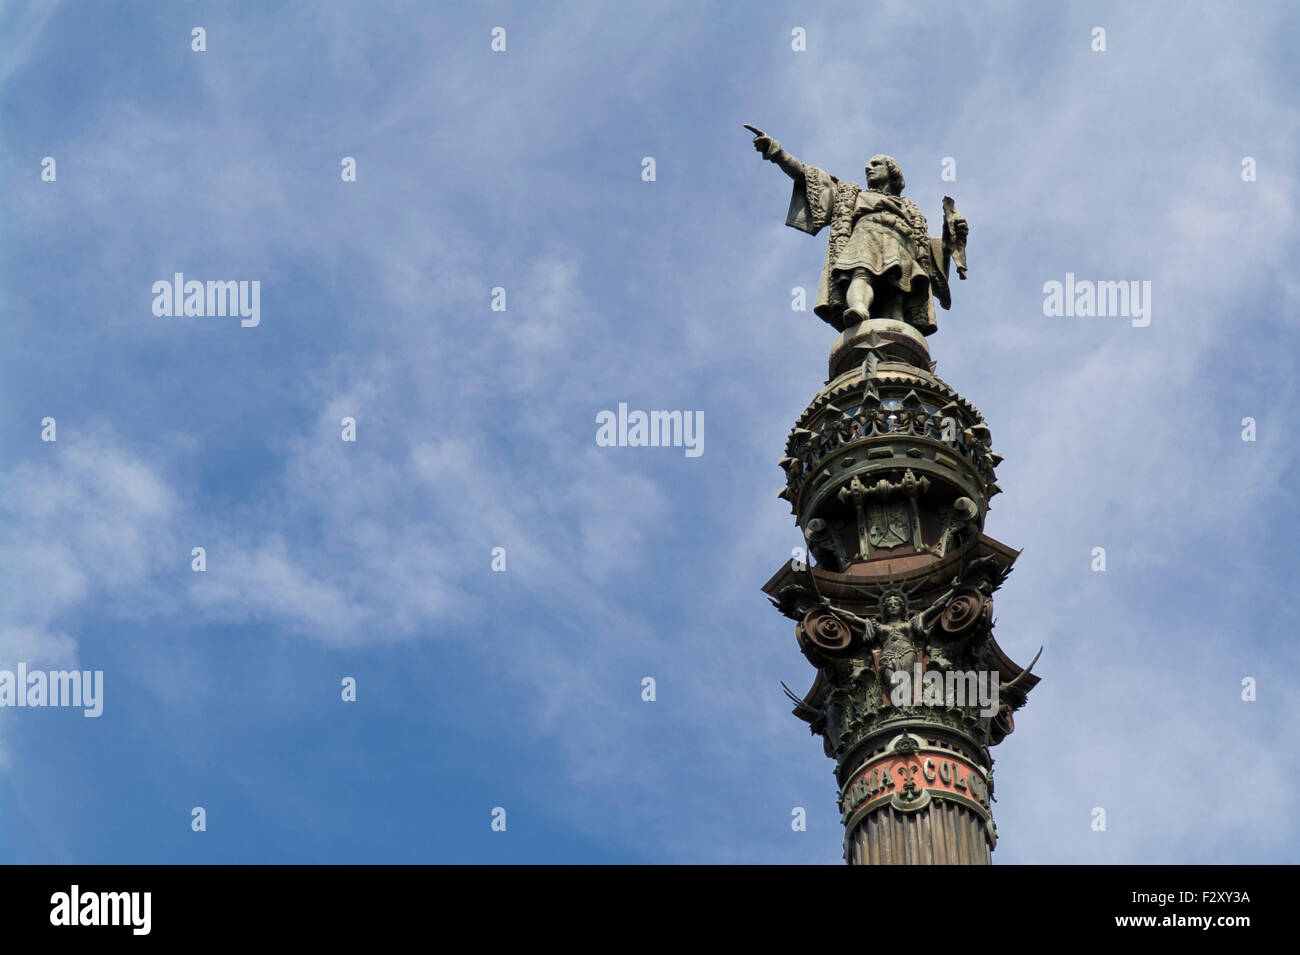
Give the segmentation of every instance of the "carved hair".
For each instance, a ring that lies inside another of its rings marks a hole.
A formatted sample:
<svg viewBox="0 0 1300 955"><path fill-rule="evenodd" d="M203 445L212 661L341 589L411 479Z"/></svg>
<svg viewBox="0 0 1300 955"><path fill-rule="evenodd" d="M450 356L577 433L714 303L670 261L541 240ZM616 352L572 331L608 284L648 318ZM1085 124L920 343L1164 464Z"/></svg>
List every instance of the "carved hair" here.
<svg viewBox="0 0 1300 955"><path fill-rule="evenodd" d="M883 591L877 604L882 618L885 614L886 603L891 599L897 598L901 604L901 614L906 617L910 608L910 602L908 594L900 588L892 587Z"/></svg>
<svg viewBox="0 0 1300 955"><path fill-rule="evenodd" d="M894 195L900 195L905 187L905 181L898 163L891 157L881 154L872 157L870 161L882 160L885 164L889 177L889 192Z"/></svg>

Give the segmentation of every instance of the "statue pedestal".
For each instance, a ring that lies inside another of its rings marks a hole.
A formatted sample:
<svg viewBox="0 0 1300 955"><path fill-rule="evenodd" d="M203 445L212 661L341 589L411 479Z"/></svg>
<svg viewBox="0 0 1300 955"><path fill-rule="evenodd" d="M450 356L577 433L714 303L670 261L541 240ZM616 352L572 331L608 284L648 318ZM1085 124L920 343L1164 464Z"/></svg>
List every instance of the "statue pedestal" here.
<svg viewBox="0 0 1300 955"><path fill-rule="evenodd" d="M831 347L829 362L829 376L832 380L865 360L870 348L876 348L879 360L892 360L930 370L932 365L926 339L919 331L902 321L873 318L847 328L836 338Z"/></svg>

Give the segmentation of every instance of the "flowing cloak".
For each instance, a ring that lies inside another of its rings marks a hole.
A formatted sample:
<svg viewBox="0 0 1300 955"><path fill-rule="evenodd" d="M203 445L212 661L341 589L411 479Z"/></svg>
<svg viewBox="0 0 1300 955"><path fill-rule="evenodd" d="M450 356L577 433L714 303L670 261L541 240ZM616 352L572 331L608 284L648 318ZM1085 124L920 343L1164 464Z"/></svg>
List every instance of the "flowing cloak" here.
<svg viewBox="0 0 1300 955"><path fill-rule="evenodd" d="M932 293L946 310L951 303L947 274L950 261L941 238L928 236L926 219L909 199L860 187L853 182L843 182L821 169L805 163L803 175L794 181L786 225L814 235L829 225L830 234L814 312L836 328L842 328L842 315L846 307L845 293L852 270L859 267L899 289L904 296L906 320L927 335L936 330L931 299Z"/></svg>

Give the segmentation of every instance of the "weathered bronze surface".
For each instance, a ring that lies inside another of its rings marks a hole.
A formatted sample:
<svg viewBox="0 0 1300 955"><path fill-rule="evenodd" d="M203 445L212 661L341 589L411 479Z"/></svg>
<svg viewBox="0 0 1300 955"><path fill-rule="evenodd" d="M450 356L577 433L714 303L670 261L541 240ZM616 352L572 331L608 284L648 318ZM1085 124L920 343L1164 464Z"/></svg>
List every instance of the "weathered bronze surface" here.
<svg viewBox="0 0 1300 955"><path fill-rule="evenodd" d="M847 862L987 864L997 838L991 814L993 760L988 750L1013 731L1013 717L1039 679L1010 660L994 640L993 597L1019 553L982 533L1002 456L992 451L990 430L977 409L935 374L926 338L936 330L933 301L950 308L949 265L965 279L967 224L945 196L943 235L933 237L916 205L901 196L905 180L895 160L875 155L866 168L865 188L795 159L775 139L748 125L756 149L795 181L786 224L811 234L831 230L814 312L840 332L829 353L829 379L796 421L780 461L786 482L779 495L789 503L806 540L808 560L789 560L763 588L779 611L796 622L796 643L818 673L804 696L785 691L837 766Z"/></svg>
<svg viewBox="0 0 1300 955"><path fill-rule="evenodd" d="M946 309L950 307L949 263L955 260L960 278L966 278L965 242L968 228L949 196L944 199L944 236L930 237L925 219L915 204L901 195L906 182L896 161L889 156L873 155L865 169L866 187L842 180L789 154L776 140L752 126L745 127L755 133L754 147L795 181L786 224L814 235L829 225L831 233L814 312L841 331L875 316L903 321L927 335L936 330L932 296Z"/></svg>

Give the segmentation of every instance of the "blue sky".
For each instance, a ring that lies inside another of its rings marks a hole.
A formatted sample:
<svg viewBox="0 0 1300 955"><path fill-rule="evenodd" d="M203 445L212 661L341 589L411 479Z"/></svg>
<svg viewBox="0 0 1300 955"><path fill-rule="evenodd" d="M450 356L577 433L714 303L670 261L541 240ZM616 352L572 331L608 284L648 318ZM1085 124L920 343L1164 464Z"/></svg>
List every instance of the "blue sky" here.
<svg viewBox="0 0 1300 955"><path fill-rule="evenodd" d="M789 427L824 379L830 327L789 307L792 286L815 287L825 242L784 227L789 181L755 154L740 124L757 124L802 159L852 178L875 152L896 156L934 232L946 192L970 222L970 272L930 344L940 374L983 411L1004 462L986 532L1025 552L998 599L998 642L1021 662L1043 644L1042 681L997 756L998 862L1296 862L1297 733L1295 363L1298 347L1296 13L1285 5L882 4L11 4L0 6L0 351L3 373L0 545L0 665L104 670L104 716L63 709L0 709L0 860L16 862L839 862L833 767L781 695L780 680L802 691L814 675L759 589L799 542L776 468ZM1042 286L1066 276L1152 282L1152 324L1045 317ZM261 281L261 322L154 316L152 283L173 276ZM703 411L705 450L597 447L595 415L618 406ZM357 679L358 702L340 701L342 677ZM357 442L340 440L341 417L357 419ZM207 832L190 831L192 807L206 808ZM206 548L207 572L190 571L193 546ZM341 181L342 157L356 157L357 182ZM807 808L807 832L791 831L794 806ZM1258 700L1241 701L1242 678L1258 680ZM507 571L491 571L492 548L506 548ZM193 27L206 29L206 53L190 50Z"/></svg>

